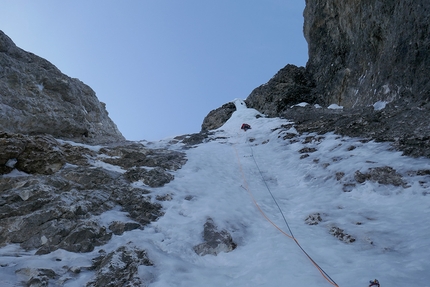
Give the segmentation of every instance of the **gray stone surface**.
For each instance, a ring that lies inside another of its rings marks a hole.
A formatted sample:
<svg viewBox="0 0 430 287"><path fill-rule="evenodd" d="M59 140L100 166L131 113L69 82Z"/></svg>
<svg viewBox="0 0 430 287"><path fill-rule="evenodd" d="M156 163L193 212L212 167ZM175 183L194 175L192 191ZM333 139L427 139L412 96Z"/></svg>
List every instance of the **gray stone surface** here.
<svg viewBox="0 0 430 287"><path fill-rule="evenodd" d="M321 105L328 105L333 103L347 107L357 107L371 105L378 101L392 101L400 98L404 98L416 102L421 101L428 102L430 90L430 83L428 79L430 75L430 2L426 0L410 0L394 1L372 0L365 1L347 0L307 0L304 12L304 34L308 44L309 60L306 67L315 82L316 86L313 92L321 101Z"/></svg>
<svg viewBox="0 0 430 287"><path fill-rule="evenodd" d="M62 73L48 61L18 48L4 33L0 32L0 248L13 243L39 257L60 249L77 253L90 253L98 246L107 244L113 236L120 236L129 231L143 228L163 215L159 197L152 198L151 192L136 184L131 184L132 174L138 169L138 178L151 187L162 186L175 178L170 172L181 168L187 161L184 153L161 148L150 149L139 143L126 141L108 116L103 103L99 102L93 91L79 80L70 78ZM127 244L107 254L102 252L95 260L90 268L81 265L73 266L64 265L56 269L25 267L25 264L6 266L22 286L61 286L83 270L95 271L94 277L85 286L143 286L153 278L144 278L138 274L138 266L143 265L152 265L144 250ZM129 218L113 219L104 213L121 212Z"/></svg>
<svg viewBox="0 0 430 287"><path fill-rule="evenodd" d="M146 286L139 276L138 271L138 265L152 266L153 264L149 259L145 251L129 244L128 245L120 247L116 250L108 254L103 250L101 250L100 255L93 259L93 266L90 268L96 270L96 274L93 279L93 280L86 284L87 287L116 287L120 286L127 287L142 287Z"/></svg>
<svg viewBox="0 0 430 287"><path fill-rule="evenodd" d="M0 129L5 132L27 134L31 135L40 134L49 134L57 138L70 139L77 142L96 143L103 143L124 140L123 136L109 117L104 104L99 101L92 89L77 79L71 78L63 74L52 64L46 60L17 47L9 37L0 30Z"/></svg>
<svg viewBox="0 0 430 287"><path fill-rule="evenodd" d="M403 151L405 155L430 157L430 59L430 2L422 0L391 1L373 0L366 1L340 0L307 0L304 15L304 34L309 46L309 59L305 68L287 65L265 84L255 89L246 100L247 106L272 117L278 116L292 120L299 132L333 132L343 135L365 138L371 140L392 142L395 148ZM211 122L226 122L226 118L213 113ZM326 109L331 104L337 104L344 107L343 111ZM310 104L307 108L290 107L302 101ZM375 109L373 105L378 102L388 102L384 108ZM321 109L313 108L312 104L320 104Z"/></svg>
<svg viewBox="0 0 430 287"><path fill-rule="evenodd" d="M209 113L204 119L201 127L203 132L219 128L220 127L229 119L232 114L236 109L234 103L230 102L229 102L218 108L209 112Z"/></svg>
<svg viewBox="0 0 430 287"><path fill-rule="evenodd" d="M127 169L134 167L139 167L143 166L150 167L161 167L167 170L178 170L186 161L184 153L166 149L149 149L138 143L129 143L127 144L121 144L112 146L109 150L101 149L108 155L112 157L103 159L104 162L120 166Z"/></svg>
<svg viewBox="0 0 430 287"><path fill-rule="evenodd" d="M59 248L74 252L90 252L97 246L102 245L109 241L112 235L143 227L152 221L156 220L163 214L161 204L151 201L149 191L141 188L132 187L126 175L129 171L125 170L124 174L114 170L134 165L135 159L128 154L157 154L157 162L149 161L150 166L144 178L152 186L159 186L173 179L173 176L165 171L164 165L179 169L186 160L180 152L174 152L177 160L173 165L172 154L158 149L155 153L139 144L127 144L111 147L107 146L100 149L64 143L56 140L51 136L28 136L19 134L1 133L0 138L0 169L4 172L0 178L0 247L14 242L27 250L37 249L37 254L47 254ZM91 218L118 207L129 215L130 221L124 222L119 221L111 222L108 227ZM113 170L98 166L101 159L105 160L113 157L118 165ZM127 150L128 153L117 154L118 150ZM9 176L9 172L15 172L14 176ZM10 164L13 158L14 165Z"/></svg>
<svg viewBox="0 0 430 287"><path fill-rule="evenodd" d="M175 193L151 195L151 191L130 183L140 179L153 189L163 185L174 179L171 172L180 168L187 161L183 153L162 149L150 149L139 143L126 142L108 116L104 106L89 87L77 80L64 75L48 61L17 48L7 36L0 32L0 245L16 244L26 250L36 251L36 256L50 253L60 248L73 252L89 252L107 243L111 238L145 226L163 215L161 201L169 201ZM309 147L298 152L305 162L315 149L311 146L323 138L319 135L329 132L361 138L365 140L388 141L407 155L430 157L429 48L429 2L422 0L391 1L371 0L363 2L348 0L306 0L304 32L309 45L309 61L306 68L287 65L265 84L255 89L246 101L248 106L268 115L291 119L295 122L280 128L288 131L293 126L299 134L286 132L283 138L287 141L308 143ZM86 286L145 286L146 282L137 274L138 266L152 264L144 250L128 244L107 252L101 251L90 268L82 266L65 266L61 269L29 268L22 266L8 266L26 286L61 286L76 273L89 269L95 273ZM406 187L404 176L387 165L358 171L353 176L338 172L332 175L348 193L357 185L369 180L381 184ZM218 227L209 217L203 227L202 242L193 248L198 255L217 254L234 250L236 245L229 231ZM182 142L187 149L210 140L208 131L222 126L235 110L234 103L227 103L218 109L211 111L205 119L200 133L178 137L171 141ZM343 242L352 243L357 239L339 227L329 225L321 218L324 214L316 212L304 220L309 225L327 225L331 234ZM96 218L113 209L126 213L128 219L102 223ZM101 149L59 141L58 137L86 143L110 143ZM384 109L375 110L371 105L377 101L391 101ZM322 104L323 108L290 106L303 102ZM430 170L407 171L406 173L428 178ZM344 106L344 110L330 110L325 107L332 102ZM422 179L418 184L428 187L427 180ZM311 132L317 134L305 137L301 134ZM191 195L184 200L194 200Z"/></svg>
<svg viewBox="0 0 430 287"><path fill-rule="evenodd" d="M310 93L314 85L304 67L297 67L293 65L288 65L276 73L267 83L260 86L253 90L246 100L247 107L253 108L270 117L277 116L282 111L296 104L303 102L313 103L317 100Z"/></svg>
<svg viewBox="0 0 430 287"><path fill-rule="evenodd" d="M359 137L369 140L374 140L380 142L391 142L394 148L402 151L405 155L417 157L422 156L430 157L430 106L424 106L420 107L412 103L407 105L397 102L388 104L384 110L374 110L373 107L337 110L333 110L324 108L316 108L309 106L304 108L300 107L291 108L280 113L280 116L291 120L295 122L294 126L299 133L314 132L322 134L327 132L331 132L352 137Z"/></svg>
<svg viewBox="0 0 430 287"><path fill-rule="evenodd" d="M175 177L160 167L157 167L152 169L138 168L133 168L125 173L125 178L131 182L141 181L145 184L151 187L161 187L173 180Z"/></svg>
<svg viewBox="0 0 430 287"><path fill-rule="evenodd" d="M204 242L195 246L194 250L198 255L202 256L210 254L211 255L216 255L222 252L229 252L235 249L237 245L233 240L231 235L226 229L219 230L212 218L208 218L204 225L203 238Z"/></svg>
<svg viewBox="0 0 430 287"><path fill-rule="evenodd" d="M387 166L380 167L370 168L367 172L363 173L357 170L354 176L355 180L360 183L364 183L367 179L368 180L380 183L378 184L399 186L408 187L400 174L396 172L396 170L391 167Z"/></svg>

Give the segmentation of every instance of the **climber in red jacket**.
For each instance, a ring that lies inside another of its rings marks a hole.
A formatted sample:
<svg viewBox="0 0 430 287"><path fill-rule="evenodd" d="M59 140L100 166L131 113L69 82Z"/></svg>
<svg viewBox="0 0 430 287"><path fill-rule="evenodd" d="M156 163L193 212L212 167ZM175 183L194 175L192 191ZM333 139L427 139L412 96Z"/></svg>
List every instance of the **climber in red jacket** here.
<svg viewBox="0 0 430 287"><path fill-rule="evenodd" d="M243 123L241 127L241 129L244 129L242 130L247 131L247 130L252 128L251 127L249 124Z"/></svg>

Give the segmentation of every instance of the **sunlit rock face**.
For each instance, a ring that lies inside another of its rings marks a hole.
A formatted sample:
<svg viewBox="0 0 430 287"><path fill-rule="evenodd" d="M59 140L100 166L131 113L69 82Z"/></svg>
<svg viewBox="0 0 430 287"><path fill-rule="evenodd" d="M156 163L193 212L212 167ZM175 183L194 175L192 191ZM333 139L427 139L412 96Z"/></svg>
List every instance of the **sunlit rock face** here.
<svg viewBox="0 0 430 287"><path fill-rule="evenodd" d="M430 2L425 0L384 1L380 0L359 1L355 0L307 0L304 12L304 34L308 44L309 60L306 67L316 84L316 89L312 92L319 96L322 103L328 105L334 103L346 107L357 107L371 105L378 101L391 101L401 98L410 101L428 101L430 94L430 83L428 79L430 75Z"/></svg>
<svg viewBox="0 0 430 287"><path fill-rule="evenodd" d="M0 30L0 127L2 131L14 133L34 134L50 134L57 138L69 139L78 142L93 143L101 143L124 140L123 136L109 117L104 104L99 101L92 89L77 79L71 78L63 74L56 67L46 60L17 47L9 37Z"/></svg>

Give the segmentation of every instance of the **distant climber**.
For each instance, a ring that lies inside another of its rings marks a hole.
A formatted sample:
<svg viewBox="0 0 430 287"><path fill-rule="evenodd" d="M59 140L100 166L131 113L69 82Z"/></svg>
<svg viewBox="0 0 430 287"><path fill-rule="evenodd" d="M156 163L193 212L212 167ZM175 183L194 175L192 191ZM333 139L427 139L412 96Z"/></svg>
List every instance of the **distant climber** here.
<svg viewBox="0 0 430 287"><path fill-rule="evenodd" d="M379 281L376 279L374 281L370 281L370 283L369 287L373 286L380 287Z"/></svg>
<svg viewBox="0 0 430 287"><path fill-rule="evenodd" d="M242 130L247 131L247 130L252 128L251 127L249 124L243 123L241 127L241 129L244 129Z"/></svg>

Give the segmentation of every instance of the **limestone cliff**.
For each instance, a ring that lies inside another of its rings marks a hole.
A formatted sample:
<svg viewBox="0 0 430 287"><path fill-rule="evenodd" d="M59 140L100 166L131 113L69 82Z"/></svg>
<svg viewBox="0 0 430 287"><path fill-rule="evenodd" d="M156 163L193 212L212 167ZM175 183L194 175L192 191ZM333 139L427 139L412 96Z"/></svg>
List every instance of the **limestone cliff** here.
<svg viewBox="0 0 430 287"><path fill-rule="evenodd" d="M430 96L430 84L429 80L430 70L430 2L425 0L411 0L393 1L371 0L362 1L352 0L306 0L306 7L304 11L304 34L308 43L309 59L306 69L312 76L316 84L316 88L313 92L319 96L322 103L327 105L334 103L347 107L354 107L370 105L378 101L391 101L401 98L414 102L421 101L427 102Z"/></svg>
<svg viewBox="0 0 430 287"><path fill-rule="evenodd" d="M124 140L123 136L109 117L104 104L99 101L92 89L77 79L71 78L63 74L52 64L46 60L17 47L9 37L0 30L0 129L4 132L28 134L32 135L43 134L49 134L57 138L68 139L80 142L93 143L103 143Z"/></svg>
<svg viewBox="0 0 430 287"><path fill-rule="evenodd" d="M407 155L430 157L430 101L430 12L430 2L422 0L387 1L377 0L358 1L354 0L306 0L306 7L304 11L304 35L308 43L309 59L305 68L288 65L282 69L268 82L253 90L246 100L248 107L254 108L268 116L277 116L287 118L296 122L296 129L302 132L314 132L323 133L331 131L344 135L367 138L379 141L390 141ZM221 108L212 112L203 120L202 131L221 126L227 110ZM311 103L307 108L291 107L301 102ZM331 104L342 106L343 110L326 109ZM323 108L314 108L312 104L319 104Z"/></svg>

